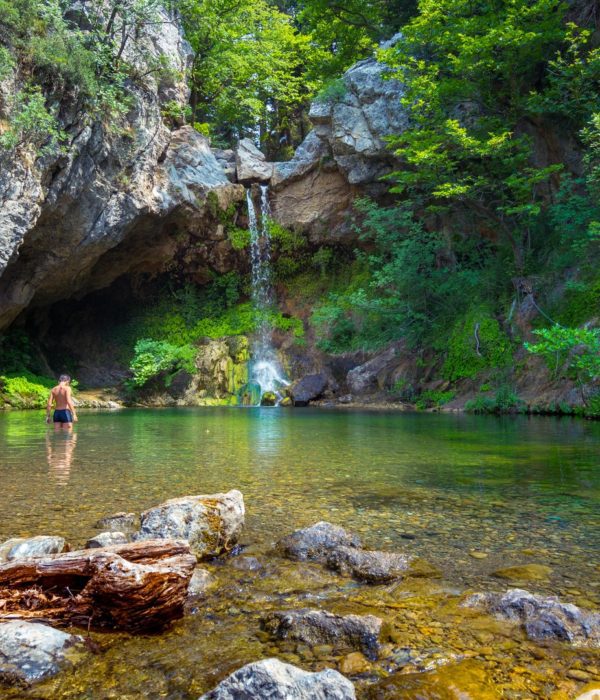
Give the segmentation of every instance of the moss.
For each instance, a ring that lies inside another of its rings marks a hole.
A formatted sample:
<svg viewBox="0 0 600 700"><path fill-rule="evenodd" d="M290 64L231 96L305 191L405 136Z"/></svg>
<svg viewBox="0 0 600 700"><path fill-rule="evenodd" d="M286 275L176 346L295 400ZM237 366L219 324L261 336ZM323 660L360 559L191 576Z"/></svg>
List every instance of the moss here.
<svg viewBox="0 0 600 700"><path fill-rule="evenodd" d="M487 310L479 308L471 311L455 325L449 340L447 357L442 369L442 376L451 381L467 378L474 378L482 371L488 369L498 369L509 366L512 362L514 347L511 341L498 322Z"/></svg>

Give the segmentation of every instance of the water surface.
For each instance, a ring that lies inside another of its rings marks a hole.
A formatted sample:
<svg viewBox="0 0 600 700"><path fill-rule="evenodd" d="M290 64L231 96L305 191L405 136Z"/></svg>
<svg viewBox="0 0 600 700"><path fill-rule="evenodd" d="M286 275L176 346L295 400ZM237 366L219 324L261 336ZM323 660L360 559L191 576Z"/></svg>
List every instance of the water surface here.
<svg viewBox="0 0 600 700"><path fill-rule="evenodd" d="M598 553L600 549L600 423L568 419L417 414L306 409L232 409L206 408L83 412L74 436L49 432L39 412L0 412L0 538L61 533L75 548L96 532L92 526L99 517L121 510L142 510L168 498L238 488L244 493L248 516L243 542L269 562L269 548L279 535L324 518L358 531L368 546L418 553L442 571L443 581L437 589L407 589L424 596L426 590L436 599L471 589L503 589L512 583L492 576L498 568L535 563L551 567L549 577L522 584L534 592L551 593L593 609L600 601ZM61 680L33 697L196 697L233 666L277 651L258 635L252 617L259 605L296 604L289 596L310 585L285 564L284 569L262 575L241 575L234 588L224 588L205 603L214 612L211 623L199 612L159 638L122 639L115 648L114 635L102 636L104 652L97 657L88 676L79 674L81 688ZM313 582L321 604L339 605L353 597L336 579L315 569ZM163 689L154 696L128 670L133 660L137 670ZM533 692L532 683L497 697L551 697ZM308 667L317 662L288 649L278 649ZM368 587L369 605L388 592ZM452 653L469 646L462 635ZM507 660L508 687L515 662ZM222 651L225 638L230 658L225 662ZM440 611L438 624L450 624ZM236 601L245 600L247 609L237 608ZM164 669L165 653L172 657ZM214 575L224 575L217 564Z"/></svg>

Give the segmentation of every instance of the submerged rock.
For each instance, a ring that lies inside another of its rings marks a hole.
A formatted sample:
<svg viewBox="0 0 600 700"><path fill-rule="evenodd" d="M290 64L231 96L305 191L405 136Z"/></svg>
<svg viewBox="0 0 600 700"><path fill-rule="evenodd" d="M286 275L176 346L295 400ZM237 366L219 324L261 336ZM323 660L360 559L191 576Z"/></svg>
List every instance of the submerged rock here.
<svg viewBox="0 0 600 700"><path fill-rule="evenodd" d="M202 696L200 700L355 700L356 696L353 684L334 669L326 669L317 673L308 672L274 658L270 658L243 666L223 681L213 690Z"/></svg>
<svg viewBox="0 0 600 700"><path fill-rule="evenodd" d="M72 663L78 652L70 649L83 642L82 637L69 634L40 623L27 622L22 620L0 622L0 680L6 683L30 684L55 674L63 667Z"/></svg>
<svg viewBox="0 0 600 700"><path fill-rule="evenodd" d="M556 639L582 645L600 646L600 614L582 609L572 604L560 602L557 598L535 595L520 589L513 589L503 593L479 593L471 596L463 603L467 607L479 607L492 614L498 615L506 619L519 622L523 625L528 637L534 640L549 639Z"/></svg>
<svg viewBox="0 0 600 700"><path fill-rule="evenodd" d="M301 642L313 646L327 644L338 650L360 650L369 658L376 659L385 623L379 618L372 615L336 615L325 611L305 609L293 611L280 611L271 613L264 618L263 623L265 629L275 637L282 640L289 639Z"/></svg>
<svg viewBox="0 0 600 700"><path fill-rule="evenodd" d="M46 556L52 554L63 553L66 549L66 542L64 538L57 536L37 536L29 538L12 538L0 544L0 563L5 562L28 558L37 558Z"/></svg>
<svg viewBox="0 0 600 700"><path fill-rule="evenodd" d="M327 386L328 382L327 378L323 373L307 375L295 382L291 389L294 405L299 406L306 406L311 402L321 397Z"/></svg>
<svg viewBox="0 0 600 700"><path fill-rule="evenodd" d="M341 527L324 521L320 521L309 527L298 530L281 539L276 546L277 550L283 555L291 559L316 561L325 562L332 550L342 546L351 547L360 547L361 543L357 536Z"/></svg>
<svg viewBox="0 0 600 700"><path fill-rule="evenodd" d="M203 595L211 585L213 582L213 577L211 573L205 569L196 567L188 585L188 598L192 598Z"/></svg>
<svg viewBox="0 0 600 700"><path fill-rule="evenodd" d="M338 547L331 552L327 559L327 567L346 575L351 575L360 580L372 583L384 583L409 576L434 577L439 576L439 572L425 561L415 556L393 552L364 550L351 547Z"/></svg>
<svg viewBox="0 0 600 700"><path fill-rule="evenodd" d="M125 533L117 531L109 531L100 533L87 541L84 548L88 549L105 547L113 545L125 544L128 542L128 538Z"/></svg>
<svg viewBox="0 0 600 700"><path fill-rule="evenodd" d="M112 532L133 532L139 527L140 517L135 513L119 512L99 519L93 527Z"/></svg>
<svg viewBox="0 0 600 700"><path fill-rule="evenodd" d="M137 540L156 539L184 539L188 541L193 552L201 559L219 555L232 549L238 540L243 528L245 512L243 496L239 490L232 490L226 493L207 495L188 496L169 500L142 513L140 531L133 537Z"/></svg>
<svg viewBox="0 0 600 700"><path fill-rule="evenodd" d="M496 571L492 574L494 577L516 581L529 581L546 580L550 577L552 570L549 566L533 563L530 564L520 565L504 568Z"/></svg>

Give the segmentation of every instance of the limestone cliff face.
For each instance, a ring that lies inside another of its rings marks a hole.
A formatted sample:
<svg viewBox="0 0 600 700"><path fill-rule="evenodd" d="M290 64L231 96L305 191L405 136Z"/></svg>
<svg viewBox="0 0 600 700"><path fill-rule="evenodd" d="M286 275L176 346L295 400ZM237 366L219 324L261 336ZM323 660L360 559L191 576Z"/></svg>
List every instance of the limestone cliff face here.
<svg viewBox="0 0 600 700"><path fill-rule="evenodd" d="M372 57L356 64L342 76L337 97L314 101L309 113L313 128L290 162L268 163L250 141L243 141L237 151L237 171L239 180L270 182L272 189L272 208L275 219L284 226L305 232L315 241L343 238L349 233L346 218L353 199L362 194L379 195L385 190L379 179L400 165L387 146L385 139L388 135L401 133L408 127L408 116L400 101L403 93L403 84L389 77L389 68Z"/></svg>
<svg viewBox="0 0 600 700"><path fill-rule="evenodd" d="M132 105L124 123L113 129L100 121L91 122L79 113L74 104L61 107L61 126L69 136L66 148L61 155L38 157L30 151L0 154L0 328L7 326L23 309L68 299L106 285L123 272L156 270L172 259L178 245L177 236L184 233L215 242L205 250L206 257L216 256L223 267L222 231L214 214L215 205L223 208L243 198L243 188L230 182L212 153L207 140L188 126L172 133L162 120L161 107L166 101L186 102L187 90L183 77L156 80L150 73L142 83L129 86ZM177 23L164 12L164 19L141 40L143 46L131 44L127 58L133 65L143 51L157 59L165 59L173 69L170 74L184 77L190 54ZM1 84L0 109L10 103L19 88L16 75Z"/></svg>

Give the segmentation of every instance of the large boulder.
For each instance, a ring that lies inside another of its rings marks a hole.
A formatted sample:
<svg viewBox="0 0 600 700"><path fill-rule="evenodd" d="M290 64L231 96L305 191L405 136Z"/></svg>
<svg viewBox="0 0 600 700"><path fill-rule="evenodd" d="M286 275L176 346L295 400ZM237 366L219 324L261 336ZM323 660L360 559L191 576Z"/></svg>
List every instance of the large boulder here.
<svg viewBox="0 0 600 700"><path fill-rule="evenodd" d="M384 351L368 361L349 371L347 375L347 382L351 391L356 394L366 394L375 392L383 389L385 380L389 370L392 366L398 355L398 350L396 346L392 345Z"/></svg>
<svg viewBox="0 0 600 700"><path fill-rule="evenodd" d="M522 624L529 638L535 640L556 639L580 645L600 646L600 614L582 609L573 604L563 603L554 597L546 597L532 594L527 591L519 589L512 589L504 593L479 593L471 596L463 603L467 607L479 607L490 613Z"/></svg>
<svg viewBox="0 0 600 700"><path fill-rule="evenodd" d="M328 385L328 380L326 376L320 372L316 374L306 375L294 383L291 389L291 393L293 397L294 405L299 406L306 406L311 402L321 397Z"/></svg>
<svg viewBox="0 0 600 700"><path fill-rule="evenodd" d="M364 550L351 547L338 547L329 554L327 561L327 565L334 570L345 575L351 575L360 580L370 583L385 583L409 576L418 577L434 577L439 576L439 572L426 562L418 557L402 553Z"/></svg>
<svg viewBox="0 0 600 700"><path fill-rule="evenodd" d="M7 622L0 622L0 680L5 683L30 684L56 674L63 667L71 665L82 650L75 648L83 642L82 637L69 634L40 623L16 620Z"/></svg>
<svg viewBox="0 0 600 700"><path fill-rule="evenodd" d="M341 527L324 521L320 521L309 527L298 530L286 536L277 542L276 548L279 553L288 558L298 560L307 560L325 562L332 551L340 546L355 547L360 547L360 540L357 535L347 531Z"/></svg>
<svg viewBox="0 0 600 700"><path fill-rule="evenodd" d="M240 183L264 182L268 182L271 178L273 174L273 163L267 162L264 155L254 144L250 139L244 138L239 143L235 153L237 172L237 178Z"/></svg>
<svg viewBox="0 0 600 700"><path fill-rule="evenodd" d="M37 536L29 538L12 538L0 544L0 563L20 559L42 557L52 554L63 553L66 548L66 543L64 538L57 536Z"/></svg>
<svg viewBox="0 0 600 700"><path fill-rule="evenodd" d="M270 658L243 666L223 681L213 690L202 696L199 700L355 700L356 697L353 684L334 669L326 669L317 673L311 673L289 664L284 663L274 658Z"/></svg>
<svg viewBox="0 0 600 700"><path fill-rule="evenodd" d="M114 514L106 516L96 521L94 526L95 528L110 532L133 532L139 527L140 519L138 514L131 512L119 512Z"/></svg>
<svg viewBox="0 0 600 700"><path fill-rule="evenodd" d="M232 549L237 542L243 529L245 512L243 496L239 490L232 490L226 493L182 497L169 500L142 513L140 530L135 536L135 540L168 539L184 539L188 541L192 550L200 560L217 556Z"/></svg>
<svg viewBox="0 0 600 700"><path fill-rule="evenodd" d="M369 658L376 658L384 630L384 624L381 619L372 615L336 615L325 611L309 609L305 610L271 612L263 620L263 627L276 638L282 640L292 640L313 646L324 644L331 645L336 651L353 650L360 650Z"/></svg>

